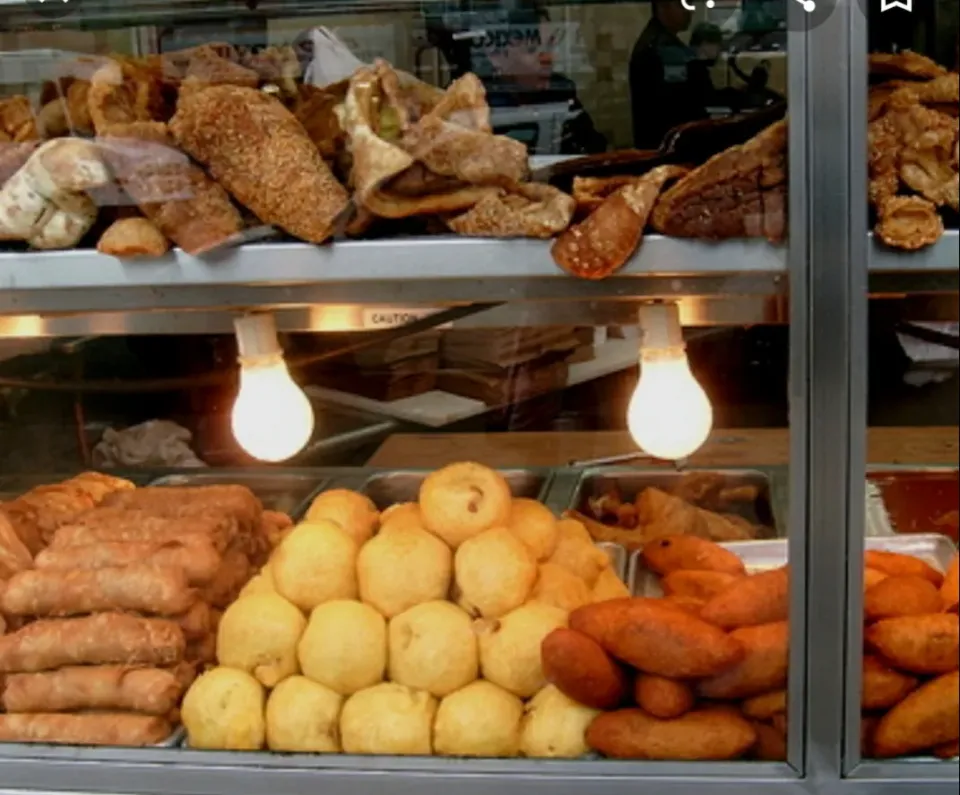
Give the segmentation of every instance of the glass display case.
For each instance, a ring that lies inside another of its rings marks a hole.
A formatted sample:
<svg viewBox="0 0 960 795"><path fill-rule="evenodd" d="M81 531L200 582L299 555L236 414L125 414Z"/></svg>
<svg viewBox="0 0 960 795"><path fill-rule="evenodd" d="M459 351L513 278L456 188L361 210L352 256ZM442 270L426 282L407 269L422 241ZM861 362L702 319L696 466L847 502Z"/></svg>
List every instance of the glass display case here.
<svg viewBox="0 0 960 795"><path fill-rule="evenodd" d="M0 0L0 793L202 793L325 792L738 793L952 793L958 785L960 627L957 615L959 212L957 4L855 0L579 0L242 0Z"/></svg>

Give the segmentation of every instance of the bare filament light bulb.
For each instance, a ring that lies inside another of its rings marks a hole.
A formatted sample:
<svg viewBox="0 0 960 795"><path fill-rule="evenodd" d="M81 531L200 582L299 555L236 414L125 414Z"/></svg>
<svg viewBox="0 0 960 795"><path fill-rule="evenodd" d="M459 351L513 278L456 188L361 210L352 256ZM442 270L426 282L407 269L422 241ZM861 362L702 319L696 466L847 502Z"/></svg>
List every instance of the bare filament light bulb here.
<svg viewBox="0 0 960 795"><path fill-rule="evenodd" d="M236 319L234 324L239 348L240 382L238 394L232 410L231 425L234 436L241 447L252 456L263 461L274 462L284 461L299 452L310 440L314 427L314 416L312 406L304 393L291 377L280 347L274 319L271 314L252 314Z"/></svg>
<svg viewBox="0 0 960 795"><path fill-rule="evenodd" d="M642 333L640 351L640 377L627 409L627 425L632 438L645 453L659 459L678 460L686 457L703 445L712 429L713 413L708 397L691 372L682 336L678 306L674 303L658 303L642 306L639 311L639 322Z"/></svg>

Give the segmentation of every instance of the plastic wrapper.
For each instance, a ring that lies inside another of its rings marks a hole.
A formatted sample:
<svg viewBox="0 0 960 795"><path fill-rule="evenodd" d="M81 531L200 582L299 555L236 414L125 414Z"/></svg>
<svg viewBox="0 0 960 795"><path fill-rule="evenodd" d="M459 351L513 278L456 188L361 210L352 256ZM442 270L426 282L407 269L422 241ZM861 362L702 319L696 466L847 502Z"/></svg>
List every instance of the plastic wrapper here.
<svg viewBox="0 0 960 795"><path fill-rule="evenodd" d="M113 663L173 666L183 659L185 644L183 632L178 624L169 620L144 618L118 613L104 613L84 618L39 620L0 638L0 673L23 673L46 671L72 665L97 665Z"/></svg>

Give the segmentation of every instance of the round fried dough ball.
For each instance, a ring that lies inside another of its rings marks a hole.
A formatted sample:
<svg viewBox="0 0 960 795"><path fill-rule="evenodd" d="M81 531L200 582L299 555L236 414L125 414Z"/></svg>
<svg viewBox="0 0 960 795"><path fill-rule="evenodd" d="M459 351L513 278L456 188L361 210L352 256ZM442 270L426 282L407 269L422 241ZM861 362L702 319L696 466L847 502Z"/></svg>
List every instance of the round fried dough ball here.
<svg viewBox="0 0 960 795"><path fill-rule="evenodd" d="M342 695L349 695L380 682L383 678L387 660L386 621L377 611L368 605L352 600L335 600L323 604L314 609L298 646L298 658L304 675Z"/></svg>
<svg viewBox="0 0 960 795"><path fill-rule="evenodd" d="M482 680L478 680L447 696L442 700L438 709L434 726L434 748L437 755L476 757L515 757L519 754L520 734L520 725L523 714L523 704L518 698L492 683Z"/></svg>
<svg viewBox="0 0 960 795"><path fill-rule="evenodd" d="M218 667L208 671L195 680L183 698L181 709L181 720L187 732L189 746L194 749L215 750L260 750L265 742L264 690L260 683L247 673L232 668Z"/></svg>
<svg viewBox="0 0 960 795"><path fill-rule="evenodd" d="M558 538L557 546L549 561L567 569L585 581L590 588L594 587L601 572L611 564L606 553L596 547L585 526L579 521L572 519L562 519L557 522Z"/></svg>
<svg viewBox="0 0 960 795"><path fill-rule="evenodd" d="M529 602L499 619L478 622L478 637L481 671L484 678L523 699L533 696L547 684L541 661L541 644L544 638L555 629L567 626L568 614L565 610L538 602Z"/></svg>
<svg viewBox="0 0 960 795"><path fill-rule="evenodd" d="M442 697L474 681L478 674L478 658L477 641L471 617L454 604L444 601L433 601L416 606L393 618L388 626L389 648L389 677L392 681Z"/></svg>
<svg viewBox="0 0 960 795"><path fill-rule="evenodd" d="M271 568L268 562L258 573L247 582L238 595L238 599L247 596L264 593L276 593L276 588Z"/></svg>
<svg viewBox="0 0 960 795"><path fill-rule="evenodd" d="M557 521L552 512L544 505L536 500L525 498L517 498L512 501L511 510L507 526L528 548L537 561L547 560L553 553L558 542Z"/></svg>
<svg viewBox="0 0 960 795"><path fill-rule="evenodd" d="M322 493L313 500L307 511L305 519L309 523L325 520L334 523L351 536L358 546L366 542L373 534L379 524L379 514L374 503L365 495L345 489L333 489Z"/></svg>
<svg viewBox="0 0 960 795"><path fill-rule="evenodd" d="M380 533L384 532L390 529L408 528L412 527L423 529L423 523L418 503L414 502L393 504L382 512L380 518Z"/></svg>
<svg viewBox="0 0 960 795"><path fill-rule="evenodd" d="M590 752L585 740L586 729L601 712L582 705L567 697L554 686L549 685L533 697L526 705L520 731L520 753L526 757L543 758L579 758Z"/></svg>
<svg viewBox="0 0 960 795"><path fill-rule="evenodd" d="M283 681L272 691L267 700L265 714L267 747L273 751L288 752L335 753L340 752L339 721L343 698L333 691L303 676L295 676Z"/></svg>
<svg viewBox="0 0 960 795"><path fill-rule="evenodd" d="M456 549L466 540L492 527L505 525L509 517L512 499L509 485L500 473L477 463L464 462L449 465L430 474L421 485L419 496L420 512L425 528L445 541L451 548Z"/></svg>
<svg viewBox="0 0 960 795"><path fill-rule="evenodd" d="M437 599L445 599L449 590L452 574L452 552L445 543L422 528L394 526L380 533L361 548L357 561L357 573L360 598L377 609L384 617L391 618L418 604Z"/></svg>
<svg viewBox="0 0 960 795"><path fill-rule="evenodd" d="M459 595L459 604L472 615L479 617L496 618L523 604L531 592L537 576L537 566L526 547L515 535L505 528L494 528L483 532L464 542L456 552L454 561L455 581Z"/></svg>
<svg viewBox="0 0 960 795"><path fill-rule="evenodd" d="M297 645L307 624L305 617L297 607L276 593L264 592L242 597L228 607L222 615L217 632L216 651L218 663L247 672L269 689L288 677L298 673Z"/></svg>
<svg viewBox="0 0 960 795"><path fill-rule="evenodd" d="M358 548L353 538L332 522L322 521L300 524L287 536L274 553L270 563L277 592L306 612L323 603L335 599L354 599L357 595L356 561Z"/></svg>
<svg viewBox="0 0 960 795"><path fill-rule="evenodd" d="M340 722L341 743L344 752L350 754L403 755L432 755L432 730L437 708L436 699L428 693L412 689L396 683L382 683L353 694L343 706Z"/></svg>
<svg viewBox="0 0 960 795"><path fill-rule="evenodd" d="M538 568L538 577L530 597L531 600L558 607L570 612L591 602L591 591L584 581L564 567L549 562L540 564Z"/></svg>

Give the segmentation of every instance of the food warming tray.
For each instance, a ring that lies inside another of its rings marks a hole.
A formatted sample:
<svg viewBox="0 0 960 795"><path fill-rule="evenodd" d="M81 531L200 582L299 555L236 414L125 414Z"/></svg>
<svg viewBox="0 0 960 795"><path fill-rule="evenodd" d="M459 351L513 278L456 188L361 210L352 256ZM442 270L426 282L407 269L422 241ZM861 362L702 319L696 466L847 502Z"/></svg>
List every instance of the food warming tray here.
<svg viewBox="0 0 960 795"><path fill-rule="evenodd" d="M301 518L306 511L312 498L328 484L328 476L305 470L294 471L286 470L219 470L213 471L202 471L165 475L150 481L149 486L161 486L182 487L218 485L242 485L250 489L261 501L266 509L285 513L295 520Z"/></svg>
<svg viewBox="0 0 960 795"><path fill-rule="evenodd" d="M869 550L883 550L909 555L923 560L943 572L958 550L948 537L936 534L912 534L887 537L865 538L865 548ZM772 539L768 540L733 542L720 545L736 553L744 562L748 571L753 573L782 566L788 562L788 539ZM628 566L627 584L634 596L659 597L663 595L657 575L644 567L640 553L632 553Z"/></svg>
<svg viewBox="0 0 960 795"><path fill-rule="evenodd" d="M722 475L725 480L724 487L750 486L758 488L758 498L751 503L731 503L727 512L737 514L753 524L770 529L771 537L783 535L774 507L770 475L758 469L709 469L680 472L630 467L604 467L584 470L581 474L568 508L591 516L589 498L614 490L620 494L624 502L633 502L643 489L653 487L671 492L681 479L693 473L715 474Z"/></svg>
<svg viewBox="0 0 960 795"><path fill-rule="evenodd" d="M411 470L377 472L369 476L360 488L361 492L368 496L376 505L379 510L383 510L393 504L417 501L420 487L432 470ZM544 502L553 477L549 470L524 469L515 469L499 470L510 486L512 496L536 499Z"/></svg>
<svg viewBox="0 0 960 795"><path fill-rule="evenodd" d="M622 582L628 585L628 562L629 554L627 549L620 545L606 542L596 543L596 546L607 554L613 569Z"/></svg>

